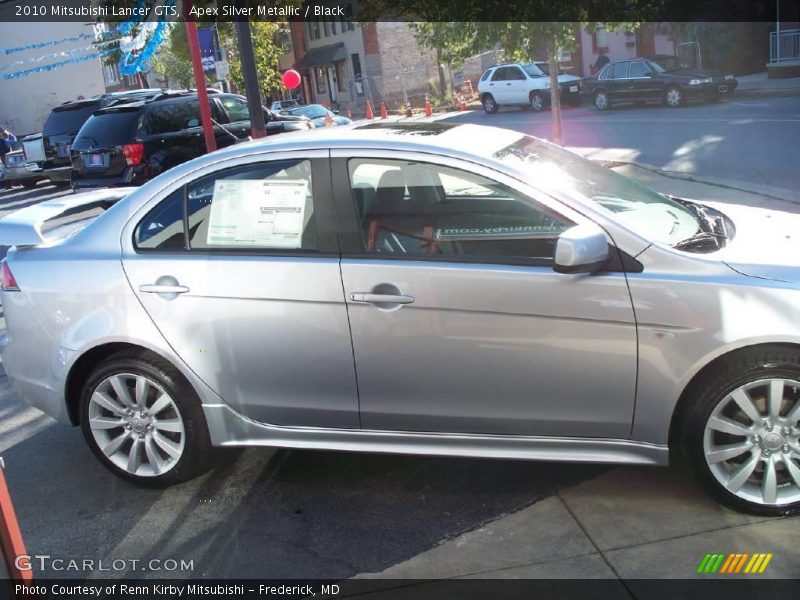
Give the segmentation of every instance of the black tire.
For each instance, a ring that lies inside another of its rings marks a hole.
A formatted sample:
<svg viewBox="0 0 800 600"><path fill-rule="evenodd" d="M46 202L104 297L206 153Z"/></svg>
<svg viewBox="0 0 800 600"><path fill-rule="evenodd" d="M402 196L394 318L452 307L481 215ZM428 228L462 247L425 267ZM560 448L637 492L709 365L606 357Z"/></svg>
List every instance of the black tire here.
<svg viewBox="0 0 800 600"><path fill-rule="evenodd" d="M536 112L540 112L545 108L547 101L545 97L542 93L538 92L531 92L529 99L529 105L530 109Z"/></svg>
<svg viewBox="0 0 800 600"><path fill-rule="evenodd" d="M609 110L611 107L611 100L606 91L601 89L596 91L593 97L593 103L596 109L602 111Z"/></svg>
<svg viewBox="0 0 800 600"><path fill-rule="evenodd" d="M678 447L673 449L708 493L720 503L735 510L763 516L777 516L794 514L800 511L800 501L777 504L764 504L748 500L727 489L713 474L706 459L705 440L707 423L717 407L723 403L731 393L744 385L768 378L781 378L800 381L800 353L797 349L780 346L759 346L738 351L725 358L700 382L688 391L684 406L678 420L676 434L672 440ZM758 460L758 464L752 473L763 481L763 465L759 466L764 459L756 443L750 460ZM784 460L794 460L793 464L799 467L800 458L790 452L786 454L779 450L771 450L779 460L777 470ZM783 465L783 485L791 485L791 478ZM788 401L784 395L782 414L786 414ZM793 392L800 403L800 390ZM793 437L797 437L798 428L795 424ZM759 398L757 402L766 402L766 398ZM745 454L738 460L747 461ZM750 422L746 417L743 422Z"/></svg>
<svg viewBox="0 0 800 600"><path fill-rule="evenodd" d="M482 103L484 110L487 114L493 114L497 113L499 108L497 103L491 94L485 94L482 98Z"/></svg>
<svg viewBox="0 0 800 600"><path fill-rule="evenodd" d="M685 100L683 92L678 86L670 86L665 90L663 100L665 105L672 108L678 108L683 106Z"/></svg>
<svg viewBox="0 0 800 600"><path fill-rule="evenodd" d="M207 469L212 448L207 426L199 398L189 383L171 364L153 355L144 353L139 355L125 352L110 357L97 366L84 384L80 399L80 423L84 436L92 451L101 463L113 473L134 483L146 486L167 486L189 480ZM111 376L122 373L145 376L158 385L171 397L179 412L178 417L182 419L185 435L183 453L174 465L165 472L158 475L143 476L131 473L113 463L104 453L93 436L89 421L89 407L91 396L99 384Z"/></svg>

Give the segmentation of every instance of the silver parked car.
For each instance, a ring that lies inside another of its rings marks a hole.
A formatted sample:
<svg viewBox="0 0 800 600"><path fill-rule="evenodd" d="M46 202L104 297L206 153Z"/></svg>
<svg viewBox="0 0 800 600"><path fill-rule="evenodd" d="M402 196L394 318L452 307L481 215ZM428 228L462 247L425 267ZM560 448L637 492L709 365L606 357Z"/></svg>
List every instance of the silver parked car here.
<svg viewBox="0 0 800 600"><path fill-rule="evenodd" d="M711 494L727 506L760 514L784 514L800 508L800 280L796 217L755 208L716 207L662 195L545 142L506 129L424 122L387 123L321 129L238 145L180 165L137 189L102 190L53 200L18 211L0 221L0 244L14 244L2 266L2 301L9 330L0 342L9 379L27 401L65 424L80 425L95 455L112 471L132 481L168 484L187 479L205 468L211 446L262 446L658 465L666 465L671 452L684 458Z"/></svg>

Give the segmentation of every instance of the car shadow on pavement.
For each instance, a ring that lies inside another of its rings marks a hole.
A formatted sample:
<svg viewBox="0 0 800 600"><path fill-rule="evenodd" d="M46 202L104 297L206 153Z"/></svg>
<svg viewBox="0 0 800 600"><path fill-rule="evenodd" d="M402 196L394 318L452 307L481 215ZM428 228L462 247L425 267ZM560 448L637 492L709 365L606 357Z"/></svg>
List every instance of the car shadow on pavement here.
<svg viewBox="0 0 800 600"><path fill-rule="evenodd" d="M90 573L96 577L347 578L361 572L375 572L417 554L445 540L555 494L558 490L604 472L608 467L504 460L466 459L253 448L244 451L221 449L215 453L210 474L168 489L140 488L107 472L90 453L78 429L52 424L5 451L6 475L29 553L64 558L103 560L108 567L114 559L170 559L194 561L191 570L168 572L144 569ZM86 577L87 572L36 572L39 577Z"/></svg>

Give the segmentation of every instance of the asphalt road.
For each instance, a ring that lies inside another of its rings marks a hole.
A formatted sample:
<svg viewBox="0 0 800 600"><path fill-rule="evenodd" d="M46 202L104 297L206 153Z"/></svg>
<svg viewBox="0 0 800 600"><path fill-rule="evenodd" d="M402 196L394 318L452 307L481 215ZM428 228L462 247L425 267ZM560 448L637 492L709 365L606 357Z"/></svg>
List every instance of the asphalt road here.
<svg viewBox="0 0 800 600"><path fill-rule="evenodd" d="M563 107L564 145L582 154L595 158L630 160L652 165L663 169L776 187L794 191L800 198L800 171L797 167L800 144L800 97L763 98L736 94L716 104L692 104L676 109L655 105L614 107L611 111L599 112L591 106ZM551 116L549 110L536 113L524 109L506 108L494 115L488 115L481 110L462 113L446 119L451 121L490 125L512 129L547 139L551 139Z"/></svg>

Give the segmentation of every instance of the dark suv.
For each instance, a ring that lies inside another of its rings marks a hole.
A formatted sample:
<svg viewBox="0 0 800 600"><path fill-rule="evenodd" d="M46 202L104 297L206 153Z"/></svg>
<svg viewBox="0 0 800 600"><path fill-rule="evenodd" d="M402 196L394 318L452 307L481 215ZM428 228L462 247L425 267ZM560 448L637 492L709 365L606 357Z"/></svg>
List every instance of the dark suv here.
<svg viewBox="0 0 800 600"><path fill-rule="evenodd" d="M42 133L45 156L45 162L43 166L44 175L57 185L69 185L71 171L70 148L75 137L88 118L98 109L124 101L152 97L162 93L162 89L140 89L104 94L83 100L66 102L52 110L47 119Z"/></svg>
<svg viewBox="0 0 800 600"><path fill-rule="evenodd" d="M200 115L198 98L195 91L165 93L150 100L119 104L96 111L85 123L72 145L72 184L75 189L95 187L139 185L174 166L204 154L206 150ZM250 136L251 129L247 100L244 96L217 93L209 97L217 147L221 148L246 139ZM268 135L314 127L308 118L277 114L264 108Z"/></svg>

